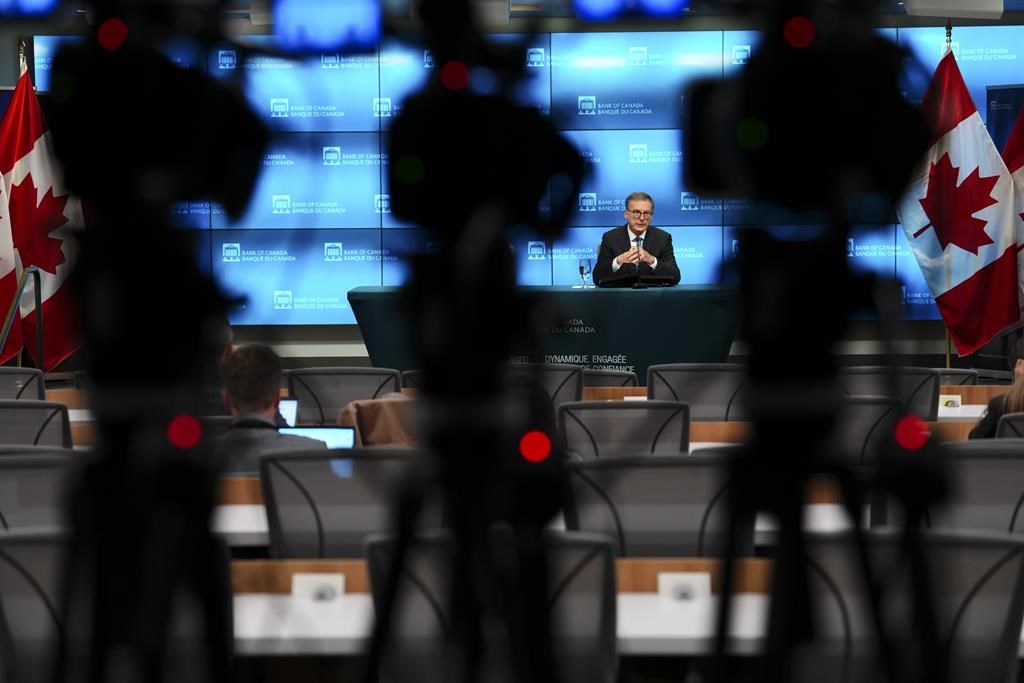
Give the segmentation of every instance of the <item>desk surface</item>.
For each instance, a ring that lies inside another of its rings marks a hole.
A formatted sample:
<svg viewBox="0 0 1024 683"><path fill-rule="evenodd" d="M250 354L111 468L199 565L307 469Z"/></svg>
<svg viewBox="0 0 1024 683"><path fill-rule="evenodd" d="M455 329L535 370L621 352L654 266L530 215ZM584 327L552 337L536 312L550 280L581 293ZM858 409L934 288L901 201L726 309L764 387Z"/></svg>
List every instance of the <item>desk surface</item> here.
<svg viewBox="0 0 1024 683"><path fill-rule="evenodd" d="M363 653L368 647L373 617L372 598L366 594L348 594L329 602L316 602L311 599L266 593L237 595L234 599L235 649L239 656L274 655L353 655ZM617 597L617 630L619 654L648 656L659 655L710 655L713 651L717 596L681 602L650 593L620 593ZM763 648L770 598L763 594L741 593L736 595L732 614L730 652L739 655L757 655ZM1024 656L1024 632L1018 646L1018 656Z"/></svg>
<svg viewBox="0 0 1024 683"><path fill-rule="evenodd" d="M543 299L550 318L538 321L535 333L537 343L510 349L516 360L538 362L569 362L589 367L613 367L633 370L646 382L647 367L654 364L676 362L724 362L728 357L738 319L738 290L726 287L687 285L675 287L641 289L574 289L570 287L521 287L517 292L524 303ZM410 345L410 320L398 301L398 287L358 287L349 291L348 298L373 366L406 369L417 367ZM660 321L657 334L652 334L646 325L621 324L623 307L628 307L631 319Z"/></svg>

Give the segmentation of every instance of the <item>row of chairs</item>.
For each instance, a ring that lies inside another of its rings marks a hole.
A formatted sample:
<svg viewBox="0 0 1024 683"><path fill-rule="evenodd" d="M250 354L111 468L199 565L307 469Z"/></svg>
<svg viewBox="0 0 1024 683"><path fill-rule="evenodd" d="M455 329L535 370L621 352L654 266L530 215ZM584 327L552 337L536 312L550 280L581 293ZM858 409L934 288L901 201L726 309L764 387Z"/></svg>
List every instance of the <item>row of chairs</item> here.
<svg viewBox="0 0 1024 683"><path fill-rule="evenodd" d="M652 400L664 400L690 404L690 419L701 421L723 421L748 419L745 407L749 386L746 367L738 364L686 363L650 366L647 377L647 397ZM311 368L288 371L287 376L288 393L299 401L298 421L303 424L333 424L341 410L351 401L379 397L407 386L421 387L422 377L420 371L400 371L378 368ZM844 394L850 396L884 396L898 400L906 413L928 421L937 420L938 399L944 375L948 381L978 379L975 371L954 371L904 367L865 366L840 368L839 381ZM610 371L587 371L577 366L557 364L524 364L507 366L507 378L535 381L541 385L554 406L582 400L583 386L636 386L636 374Z"/></svg>
<svg viewBox="0 0 1024 683"><path fill-rule="evenodd" d="M880 608L891 641L910 647L921 630L912 596L928 595L928 611L939 651L927 654L913 647L896 657L919 680L925 654L937 655L950 680L1011 681L1024 615L1024 538L1001 534L977 534L943 530L922 533L922 562L908 562L903 537L889 529L866 533L872 573L886 584ZM547 596L535 603L550 623L549 641L559 679L568 683L613 683L618 673L616 574L611 543L599 534L548 533L544 545L547 568ZM874 615L851 533L808 535L804 560L815 635L796 652L788 678L795 683L819 681L825 671L852 683L875 681L880 673ZM0 535L0 655L9 678L23 683L43 683L52 675L56 649L65 627L58 607L66 603L60 594L66 538L57 532ZM444 532L422 535L406 555L399 574L398 595L381 681L415 683L449 679L460 663L456 650L443 646L452 631L454 541ZM476 679L495 683L516 680L516 651L500 628L483 630L481 668ZM368 538L365 552L372 594L378 609L396 560L395 543L385 535ZM494 608L511 616L514 625L529 597L513 592L524 587L517 581ZM516 557L514 535L495 529L489 544L497 556ZM929 572L931 594L917 589L922 566ZM219 606L228 613L230 603Z"/></svg>

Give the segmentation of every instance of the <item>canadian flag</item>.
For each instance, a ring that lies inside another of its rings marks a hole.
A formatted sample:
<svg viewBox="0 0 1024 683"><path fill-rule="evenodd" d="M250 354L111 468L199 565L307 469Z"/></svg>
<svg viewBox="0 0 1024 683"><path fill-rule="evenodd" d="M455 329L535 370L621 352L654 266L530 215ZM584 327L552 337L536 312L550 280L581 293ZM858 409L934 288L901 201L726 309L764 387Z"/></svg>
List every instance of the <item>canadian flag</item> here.
<svg viewBox="0 0 1024 683"><path fill-rule="evenodd" d="M1024 210L1024 109L1018 115L1013 128L1005 145L1002 156L1007 167L1012 176L1014 182L1016 202L1016 207L1019 212ZM1024 304L1024 254L1022 252L1019 284L1022 304ZM1018 217L1024 226L1024 213L1018 213ZM1022 234L1024 234L1024 227L1022 227ZM1024 237L1020 240L1024 243Z"/></svg>
<svg viewBox="0 0 1024 683"><path fill-rule="evenodd" d="M19 277L23 269L34 266L40 270L44 337L44 359L35 358L35 324L38 313L35 309L34 285L30 279L20 303L21 333L19 339L25 342L37 365L45 371L52 369L81 346L82 339L79 317L67 282L75 257L75 241L68 238L73 230L80 229L84 224L81 200L68 194L63 181L63 175L52 149L53 142L22 58L21 73L8 109L0 124L0 173L3 183L0 199L0 273L0 285L7 286L9 250L13 246L15 274ZM8 354L10 341L2 352Z"/></svg>
<svg viewBox="0 0 1024 683"><path fill-rule="evenodd" d="M1020 288L1018 254L1022 228L1017 214L1013 181L1005 163L997 151L970 96L952 52L947 52L938 66L922 101L922 112L932 131L932 142L897 209L908 241L934 296L941 315L960 356L970 354L1020 318Z"/></svg>

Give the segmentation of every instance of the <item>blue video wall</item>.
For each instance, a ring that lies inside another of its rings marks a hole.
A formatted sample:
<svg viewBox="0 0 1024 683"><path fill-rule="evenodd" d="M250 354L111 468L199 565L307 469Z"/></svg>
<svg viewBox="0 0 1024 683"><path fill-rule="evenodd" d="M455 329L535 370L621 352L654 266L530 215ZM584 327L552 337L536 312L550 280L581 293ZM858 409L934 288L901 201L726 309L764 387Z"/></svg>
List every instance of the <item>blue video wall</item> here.
<svg viewBox="0 0 1024 683"><path fill-rule="evenodd" d="M186 43L165 46L165 53L183 68L200 68L219 80L239 84L254 110L274 132L250 206L240 219L232 222L218 206L199 201L176 206L174 218L181 227L202 232L203 264L231 294L246 296L246 303L230 314L233 324L354 324L346 295L353 286L402 284L409 276L402 254L429 252L437 247L423 229L400 222L391 214L387 177L387 130L407 98L423 86L435 67L433 55L420 44L388 38L376 55L350 57L327 53L300 63L268 56L245 57L231 45L202 54ZM681 120L687 86L699 79L734 76L756 51L760 36L754 31L694 31L686 32L555 33L534 35L525 46L525 81L515 94L518 102L542 112L584 156L587 173L564 236L552 242L526 232L508 234L522 285L576 285L593 266L603 231L623 223L623 199L629 193L640 189L655 197L655 224L671 232L684 285L722 282L722 267L737 256L736 229L748 203L701 197L683 184L682 171L684 144ZM974 100L999 145L1024 96L1024 26L956 27L953 47ZM900 278L908 319L937 319L936 307L899 224L856 225L847 244L851 267ZM919 103L945 46L944 28L928 28L880 29L881 34L907 48L917 61L907 69L906 96ZM36 36L34 43L35 84L40 91L48 90L52 56L60 44L81 37ZM492 35L496 44L528 40L518 35ZM470 81L473 88L485 92L489 83ZM248 37L256 46L267 37Z"/></svg>

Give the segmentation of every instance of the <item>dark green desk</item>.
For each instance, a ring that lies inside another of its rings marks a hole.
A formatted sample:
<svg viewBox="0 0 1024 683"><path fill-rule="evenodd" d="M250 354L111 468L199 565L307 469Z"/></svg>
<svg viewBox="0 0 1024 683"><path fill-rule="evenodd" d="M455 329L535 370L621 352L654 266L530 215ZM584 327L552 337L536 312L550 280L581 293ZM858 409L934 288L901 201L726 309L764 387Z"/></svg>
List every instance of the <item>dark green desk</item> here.
<svg viewBox="0 0 1024 683"><path fill-rule="evenodd" d="M726 362L734 336L738 313L738 292L734 289L709 286L680 286L671 288L629 289L575 289L568 287L522 287L524 295L544 294L562 312L556 324L538 331L542 342L543 353L540 358L523 353L512 358L513 362L549 362L578 364L590 367L634 370L643 384L649 365L674 362ZM348 296L373 366L403 369L414 369L404 314L399 308L397 287L359 287L350 291Z"/></svg>

